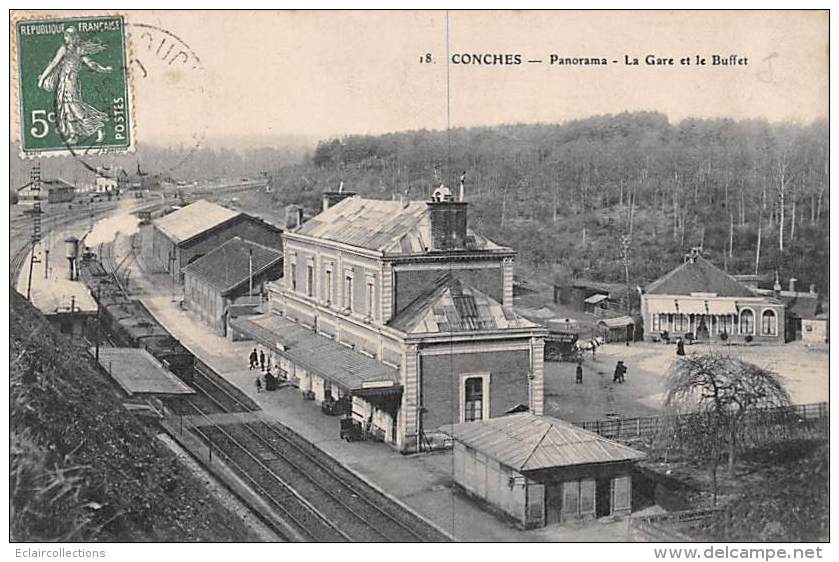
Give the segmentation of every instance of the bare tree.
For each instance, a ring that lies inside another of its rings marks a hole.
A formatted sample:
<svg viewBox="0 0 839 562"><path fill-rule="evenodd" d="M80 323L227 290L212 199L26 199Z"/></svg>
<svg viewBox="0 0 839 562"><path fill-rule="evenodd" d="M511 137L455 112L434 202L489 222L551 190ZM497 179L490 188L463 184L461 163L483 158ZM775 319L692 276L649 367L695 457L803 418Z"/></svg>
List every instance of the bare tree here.
<svg viewBox="0 0 839 562"><path fill-rule="evenodd" d="M787 408L790 404L790 398L777 374L772 371L744 361L717 353L696 354L681 358L674 363L665 383L666 392L665 407L672 413L683 413L690 412L704 419L703 423L689 424L702 434L695 436L700 440L713 440L727 452L729 471L733 474L738 448L738 436L747 417L767 408Z"/></svg>

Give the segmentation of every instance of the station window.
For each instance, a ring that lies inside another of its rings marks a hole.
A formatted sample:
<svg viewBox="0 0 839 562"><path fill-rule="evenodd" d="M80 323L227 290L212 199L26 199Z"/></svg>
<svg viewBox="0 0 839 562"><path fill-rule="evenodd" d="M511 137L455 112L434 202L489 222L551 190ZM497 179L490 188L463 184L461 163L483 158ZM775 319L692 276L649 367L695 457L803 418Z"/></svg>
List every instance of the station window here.
<svg viewBox="0 0 839 562"><path fill-rule="evenodd" d="M344 292L344 308L352 312L353 310L353 278L351 274L347 274L345 277Z"/></svg>
<svg viewBox="0 0 839 562"><path fill-rule="evenodd" d="M296 264L291 262L290 267L290 287L292 291L297 291L296 275L297 271L296 270Z"/></svg>
<svg viewBox="0 0 839 562"><path fill-rule="evenodd" d="M476 421L484 419L485 393L484 385L486 378L479 376L474 377L469 377L464 380L464 386L463 417L465 422Z"/></svg>
<svg viewBox="0 0 839 562"><path fill-rule="evenodd" d="M306 291L306 295L311 298L314 294L314 269L313 265L307 265Z"/></svg>
<svg viewBox="0 0 839 562"><path fill-rule="evenodd" d="M324 288L324 296L326 304L330 304L332 299L332 271L328 269L325 271Z"/></svg>
<svg viewBox="0 0 839 562"><path fill-rule="evenodd" d="M366 310L367 316L372 318L374 314L374 284L373 280L368 280L367 284L366 293Z"/></svg>

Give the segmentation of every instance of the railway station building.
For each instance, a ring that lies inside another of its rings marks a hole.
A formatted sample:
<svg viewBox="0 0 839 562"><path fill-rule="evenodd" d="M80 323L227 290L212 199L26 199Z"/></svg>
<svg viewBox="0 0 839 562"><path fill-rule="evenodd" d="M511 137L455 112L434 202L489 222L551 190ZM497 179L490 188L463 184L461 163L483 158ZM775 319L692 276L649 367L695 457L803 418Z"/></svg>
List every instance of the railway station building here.
<svg viewBox="0 0 839 562"><path fill-rule="evenodd" d="M767 295L763 295L727 274L701 255L701 249L695 247L685 258L684 263L646 287L641 298L641 310L644 326L644 336L647 341L658 341L666 331L671 340L677 337L685 337L689 334L694 339L700 340L719 339L724 336L734 341L745 341L785 343L785 305L780 299Z"/></svg>
<svg viewBox="0 0 839 562"><path fill-rule="evenodd" d="M282 246L282 230L264 221L246 214L203 200L199 200L163 217L155 220L149 233L152 237L151 244L143 244L151 254L151 261L159 270L168 272L177 282L182 283L184 279L184 268L219 246L235 237L280 250Z"/></svg>
<svg viewBox="0 0 839 562"><path fill-rule="evenodd" d="M430 201L389 201L366 199L347 192L324 194L323 211L294 230L284 232L284 277L281 283L268 285L270 311L262 317L239 318L230 322L239 335L255 340L300 389L316 400L347 400L354 418L365 423L386 442L406 453L443 446L449 441L439 427L449 424L494 418L521 407L541 416L543 408L543 367L544 329L513 312L513 272L515 253L467 229L467 202L454 200L441 188Z"/></svg>
<svg viewBox="0 0 839 562"><path fill-rule="evenodd" d="M475 422L450 425L442 429L455 441L453 454L455 482L469 494L480 499L491 509L510 518L520 527L529 528L593 518L628 515L632 508L632 476L635 463L645 457L644 453L552 417L523 412Z"/></svg>
<svg viewBox="0 0 839 562"><path fill-rule="evenodd" d="M279 279L283 272L281 251L246 240L234 237L184 268L184 301L188 309L195 314L217 334L223 336L227 335L227 324L231 314L236 315L235 308L253 308L262 302L262 296L267 282Z"/></svg>

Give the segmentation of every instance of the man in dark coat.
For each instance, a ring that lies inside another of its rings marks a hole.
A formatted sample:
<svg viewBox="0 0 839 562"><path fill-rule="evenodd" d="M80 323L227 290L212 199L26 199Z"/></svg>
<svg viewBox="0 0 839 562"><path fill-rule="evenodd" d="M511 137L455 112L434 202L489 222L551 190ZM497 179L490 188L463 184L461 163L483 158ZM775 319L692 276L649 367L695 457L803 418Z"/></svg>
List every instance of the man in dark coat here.
<svg viewBox="0 0 839 562"><path fill-rule="evenodd" d="M264 371L265 369L265 362L266 358L265 355L264 350L260 350L259 355L259 361L261 370Z"/></svg>
<svg viewBox="0 0 839 562"><path fill-rule="evenodd" d="M679 356L685 356L684 342L680 336L677 340L676 345L676 355Z"/></svg>
<svg viewBox="0 0 839 562"><path fill-rule="evenodd" d="M256 348L254 348L250 354L249 357L249 369L253 369L256 367L258 359Z"/></svg>
<svg viewBox="0 0 839 562"><path fill-rule="evenodd" d="M577 362L576 371L576 380L575 384L582 384L583 382L583 372L582 361Z"/></svg>

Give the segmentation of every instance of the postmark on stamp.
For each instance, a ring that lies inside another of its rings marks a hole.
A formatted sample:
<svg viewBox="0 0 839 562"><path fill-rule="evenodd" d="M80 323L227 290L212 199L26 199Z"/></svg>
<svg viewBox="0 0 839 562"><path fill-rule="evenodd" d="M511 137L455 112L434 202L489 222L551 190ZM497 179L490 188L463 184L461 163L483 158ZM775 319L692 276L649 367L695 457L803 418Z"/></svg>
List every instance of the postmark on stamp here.
<svg viewBox="0 0 839 562"><path fill-rule="evenodd" d="M64 154L126 152L133 148L132 108L125 22L121 15L96 17L47 19L29 19L17 22L15 30L17 50L17 71L20 118L20 145L22 154L28 156Z"/></svg>

